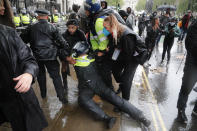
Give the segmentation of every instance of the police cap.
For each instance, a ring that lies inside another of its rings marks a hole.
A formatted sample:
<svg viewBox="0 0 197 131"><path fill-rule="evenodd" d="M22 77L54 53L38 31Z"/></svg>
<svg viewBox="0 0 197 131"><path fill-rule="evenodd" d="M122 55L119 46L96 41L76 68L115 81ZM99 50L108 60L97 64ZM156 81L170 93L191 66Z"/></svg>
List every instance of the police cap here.
<svg viewBox="0 0 197 131"><path fill-rule="evenodd" d="M44 16L49 15L49 11L44 9L38 9L34 12L36 13L40 16Z"/></svg>

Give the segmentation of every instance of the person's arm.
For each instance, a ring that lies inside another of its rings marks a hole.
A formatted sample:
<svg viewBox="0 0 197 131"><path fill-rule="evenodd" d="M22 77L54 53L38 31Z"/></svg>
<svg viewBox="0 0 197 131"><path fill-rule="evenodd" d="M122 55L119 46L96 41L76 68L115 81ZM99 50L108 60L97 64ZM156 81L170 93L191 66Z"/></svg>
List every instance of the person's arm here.
<svg viewBox="0 0 197 131"><path fill-rule="evenodd" d="M17 92L23 93L27 92L30 88L33 80L35 80L38 73L38 66L35 59L32 54L31 49L26 45L24 43L20 37L18 35L16 31L13 31L13 32L10 37L10 43L12 43L17 54L18 63L16 64L19 64L21 71L22 69L23 74L15 78L12 79L17 82L15 88Z"/></svg>

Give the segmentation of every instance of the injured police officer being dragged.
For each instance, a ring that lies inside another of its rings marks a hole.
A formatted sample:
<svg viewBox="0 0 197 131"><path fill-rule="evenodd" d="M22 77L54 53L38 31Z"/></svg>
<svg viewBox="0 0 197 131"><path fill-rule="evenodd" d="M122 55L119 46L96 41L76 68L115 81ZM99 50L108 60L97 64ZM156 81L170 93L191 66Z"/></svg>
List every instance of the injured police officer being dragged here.
<svg viewBox="0 0 197 131"><path fill-rule="evenodd" d="M108 129L112 128L116 121L116 118L110 116L105 113L92 99L95 94L99 96L103 99L117 107L123 112L127 113L131 117L141 123L147 127L149 127L151 123L144 115L143 112L138 109L133 105L126 100L122 98L115 94L115 92L110 89L103 81L101 77L99 75L97 69L96 71L95 59L88 55L89 48L90 48L88 43L84 41L80 42L77 42L75 46L73 47L72 52L72 56L76 61L75 65L74 66L77 76L79 84L78 83L79 92L79 96L78 101L80 106L85 109L98 119L104 121L105 124Z"/></svg>

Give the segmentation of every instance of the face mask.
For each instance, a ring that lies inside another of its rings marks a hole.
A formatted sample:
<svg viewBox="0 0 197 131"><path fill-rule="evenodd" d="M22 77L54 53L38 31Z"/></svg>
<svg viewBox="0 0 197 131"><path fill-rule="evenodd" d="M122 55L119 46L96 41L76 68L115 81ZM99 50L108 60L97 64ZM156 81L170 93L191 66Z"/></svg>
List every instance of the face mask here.
<svg viewBox="0 0 197 131"><path fill-rule="evenodd" d="M103 33L106 37L107 36L111 33L105 28L103 29Z"/></svg>

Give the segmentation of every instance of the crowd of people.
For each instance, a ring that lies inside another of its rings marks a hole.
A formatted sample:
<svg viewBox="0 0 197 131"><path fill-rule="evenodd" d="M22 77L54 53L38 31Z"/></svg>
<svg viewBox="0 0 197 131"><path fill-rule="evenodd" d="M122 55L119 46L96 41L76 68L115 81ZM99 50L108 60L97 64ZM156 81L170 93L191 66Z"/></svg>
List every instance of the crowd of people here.
<svg viewBox="0 0 197 131"><path fill-rule="evenodd" d="M197 80L196 73L197 70L196 55L197 22L195 20L190 24L192 18L191 11L184 15L180 22L172 16L169 9L164 15L159 16L157 12L154 12L148 16L144 12L138 19L139 35L134 31L137 21L137 17L129 6L126 11L122 10L116 11L108 8L107 2L95 3L90 0L86 0L80 8L76 8L70 15L66 24L67 28L62 34L55 25L49 22L50 16L49 10L41 9L35 10L37 22L27 23L22 24L29 26L19 35L14 28L21 25L16 18L17 16L16 12L11 10L8 0L0 0L0 57L1 63L0 78L0 124L4 122L10 122L11 126L14 131L40 131L47 126L47 122L32 88L32 84L37 80L39 85L41 96L44 100L47 96L46 75L46 69L52 79L58 99L65 105L68 103L68 87L67 76L70 74L69 65L73 65L78 79L78 90L79 88L78 101L79 105L88 112L93 114L95 118L102 121L106 124L106 128L111 129L116 122L116 118L105 113L92 98L96 95L100 96L104 100L114 105L114 111L127 113L132 118L146 127L150 127L151 123L140 109L137 108L129 102L132 83L137 67L140 65L144 66L150 60L153 50L158 44L162 35L164 35L163 51L162 56L161 63L163 63L167 51L167 61L169 64L170 58L170 52L174 42L175 37L179 37L179 42L183 42L186 32L187 35L185 43L187 51L187 55L182 85L177 105L178 111L177 121L182 122L187 122L187 118L185 114L186 103L189 95L193 87ZM117 92L112 82L112 74L119 85ZM193 110L193 114L197 116L197 101ZM146 38L141 37L145 29L147 33ZM24 13L24 19L28 20ZM122 93L121 98L118 94Z"/></svg>

